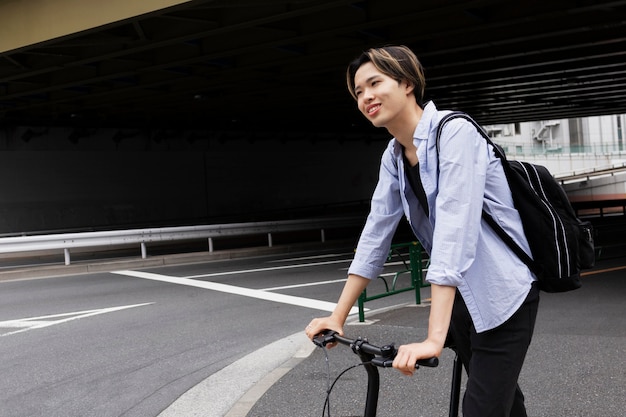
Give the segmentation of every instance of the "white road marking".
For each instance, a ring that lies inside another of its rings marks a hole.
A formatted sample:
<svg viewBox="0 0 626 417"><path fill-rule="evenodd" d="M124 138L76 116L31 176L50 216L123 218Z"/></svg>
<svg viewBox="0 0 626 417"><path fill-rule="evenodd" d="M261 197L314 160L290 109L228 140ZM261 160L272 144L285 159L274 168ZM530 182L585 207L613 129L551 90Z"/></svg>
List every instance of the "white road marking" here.
<svg viewBox="0 0 626 417"><path fill-rule="evenodd" d="M277 287L267 288L261 289L261 291L272 291L288 289L307 287L311 286L324 285L338 283L347 281L347 278L342 279L325 281L314 282L310 283L298 284Z"/></svg>
<svg viewBox="0 0 626 417"><path fill-rule="evenodd" d="M330 261L300 264L280 266L262 268L239 270L197 275L188 276L187 278L191 279L196 278L202 278L220 276L241 274L248 273L271 271L278 270L299 268L308 267L341 263L352 262L349 260L336 260L334 261Z"/></svg>
<svg viewBox="0 0 626 417"><path fill-rule="evenodd" d="M145 272L139 271L124 270L120 271L113 271L114 274L122 275L188 286L200 288L259 299L304 307L331 312L335 309L336 303L327 302L325 301L270 292L254 289L240 287L207 281L203 281L187 278L175 277ZM350 314L358 313L358 307L354 307L350 310Z"/></svg>
<svg viewBox="0 0 626 417"><path fill-rule="evenodd" d="M19 330L2 334L0 336L1 337L12 335L30 330L43 328L71 321L101 314L108 313L131 308L149 305L154 303L142 303L144 304L139 304L106 308L66 313L35 317L18 319L5 321L0 322L0 328L19 328ZM60 320L52 320L58 318Z"/></svg>
<svg viewBox="0 0 626 417"><path fill-rule="evenodd" d="M317 255L302 257L292 258L273 260L267 261L267 263L275 263L289 261L296 261L305 260L318 259L336 257L341 256L345 256L354 255L352 254L326 254L324 255ZM351 259L349 260L345 260L347 261L351 261Z"/></svg>

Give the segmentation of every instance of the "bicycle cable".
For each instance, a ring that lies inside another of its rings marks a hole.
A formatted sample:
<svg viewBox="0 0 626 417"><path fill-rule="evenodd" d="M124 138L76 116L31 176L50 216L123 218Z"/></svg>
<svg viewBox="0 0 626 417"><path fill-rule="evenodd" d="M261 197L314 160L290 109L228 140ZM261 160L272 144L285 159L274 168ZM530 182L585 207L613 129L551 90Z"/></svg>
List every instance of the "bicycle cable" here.
<svg viewBox="0 0 626 417"><path fill-rule="evenodd" d="M322 412L322 417L331 417L330 402L330 395L336 384L343 375L349 371L360 366L371 363L372 362L363 362L350 366L337 375L331 385L330 381L331 379L329 358L327 350L328 349L322 348L324 352L325 356L325 360L327 368L327 382L326 397L324 405Z"/></svg>

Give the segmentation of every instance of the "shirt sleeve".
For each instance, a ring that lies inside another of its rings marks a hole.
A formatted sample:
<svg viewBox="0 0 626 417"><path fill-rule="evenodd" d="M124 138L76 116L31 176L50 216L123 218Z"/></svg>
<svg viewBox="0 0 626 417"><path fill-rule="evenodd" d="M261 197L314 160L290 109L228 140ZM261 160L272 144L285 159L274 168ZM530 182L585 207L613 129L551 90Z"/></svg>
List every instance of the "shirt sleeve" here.
<svg viewBox="0 0 626 417"><path fill-rule="evenodd" d="M348 271L349 274L355 274L370 279L376 278L382 271L398 224L403 215L403 210L398 175L398 169L393 150L393 139L382 155L378 182L372 197L370 212L358 242L354 258Z"/></svg>
<svg viewBox="0 0 626 417"><path fill-rule="evenodd" d="M430 263L426 279L431 283L458 287L462 285L465 273L474 262L481 225L481 215L483 205L487 170L489 161L487 143L472 124L461 119L455 119L446 124L440 137L438 191L435 203L435 223Z"/></svg>

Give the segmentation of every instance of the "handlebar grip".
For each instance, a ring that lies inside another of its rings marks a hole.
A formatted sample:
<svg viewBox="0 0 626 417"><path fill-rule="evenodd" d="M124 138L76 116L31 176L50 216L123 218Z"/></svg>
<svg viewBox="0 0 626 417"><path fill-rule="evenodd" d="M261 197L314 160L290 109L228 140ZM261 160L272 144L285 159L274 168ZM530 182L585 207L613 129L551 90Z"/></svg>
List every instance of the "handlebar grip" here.
<svg viewBox="0 0 626 417"><path fill-rule="evenodd" d="M434 357L433 358L423 359L418 360L415 366L417 370L420 366L433 367L437 367L439 363L438 358ZM376 357L371 360L372 364L379 367L388 368L392 367L393 359L387 359L379 357Z"/></svg>
<svg viewBox="0 0 626 417"><path fill-rule="evenodd" d="M336 337L337 333L338 332L330 331L324 331L313 338L313 343L318 346L321 347L325 347L328 343L332 343L336 341L335 335Z"/></svg>
<svg viewBox="0 0 626 417"><path fill-rule="evenodd" d="M430 367L437 367L439 363L439 361L437 357L434 357L426 359L421 359L417 361L416 365Z"/></svg>

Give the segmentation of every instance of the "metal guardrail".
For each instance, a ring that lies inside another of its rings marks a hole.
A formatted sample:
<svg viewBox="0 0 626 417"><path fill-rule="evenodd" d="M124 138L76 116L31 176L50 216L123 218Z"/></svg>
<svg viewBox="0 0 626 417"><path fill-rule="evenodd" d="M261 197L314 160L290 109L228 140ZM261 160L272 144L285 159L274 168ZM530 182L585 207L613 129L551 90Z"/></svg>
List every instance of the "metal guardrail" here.
<svg viewBox="0 0 626 417"><path fill-rule="evenodd" d="M504 147L506 154L511 157L516 156L556 155L555 154L566 156L570 155L574 156L579 155L602 155L613 154L622 155L625 151L624 146L617 143L611 143L577 146L559 144L551 147L535 143L523 142L509 142L501 141L499 144ZM494 138L498 144L498 138Z"/></svg>
<svg viewBox="0 0 626 417"><path fill-rule="evenodd" d="M600 168L596 168L589 170L574 171L568 174L564 174L556 175L555 178L561 185L572 183L574 182L587 181L597 178L626 174L626 162L621 164L618 164L611 167Z"/></svg>
<svg viewBox="0 0 626 417"><path fill-rule="evenodd" d="M431 285L423 282L423 269L422 248L419 242L412 242L391 245L386 264L391 263L399 262L404 268L392 274L391 287L384 276L377 277L384 282L385 291L379 293L374 295L367 295L367 290L364 290L358 298L359 322L365 322L364 311L364 303L370 301L397 294L409 291L415 291L415 295L416 305L421 303L421 290L419 289ZM410 273L410 278L408 285L400 286L398 280L402 276ZM408 253L401 251L408 248ZM406 258L407 254L409 259L408 264Z"/></svg>
<svg viewBox="0 0 626 417"><path fill-rule="evenodd" d="M142 258L147 258L147 244L155 242L169 242L208 239L209 252L213 252L214 248L213 239L223 237L233 237L266 234L269 248L273 246L273 238L271 234L298 231L307 231L319 229L321 242L326 242L325 230L362 225L365 220L361 217L344 217L340 218L327 218L243 223L174 227L89 232L65 233L42 235L7 237L0 238L0 253L34 252L52 250L64 250L65 266L71 263L70 250L76 248L95 248L139 244Z"/></svg>

